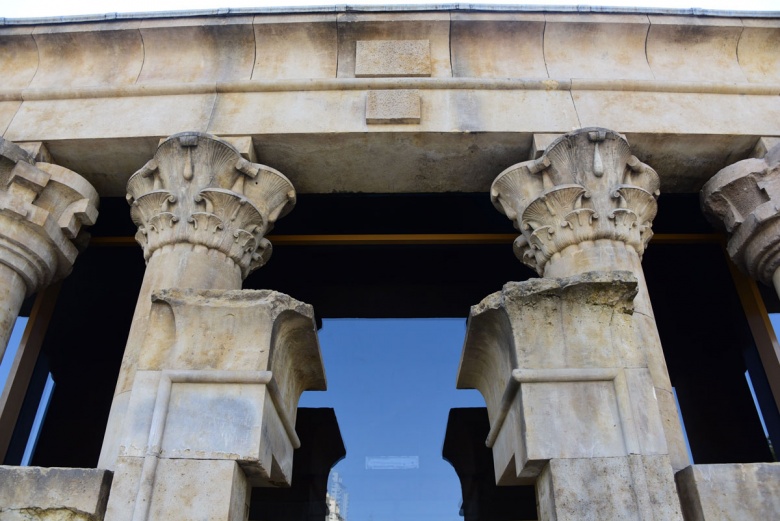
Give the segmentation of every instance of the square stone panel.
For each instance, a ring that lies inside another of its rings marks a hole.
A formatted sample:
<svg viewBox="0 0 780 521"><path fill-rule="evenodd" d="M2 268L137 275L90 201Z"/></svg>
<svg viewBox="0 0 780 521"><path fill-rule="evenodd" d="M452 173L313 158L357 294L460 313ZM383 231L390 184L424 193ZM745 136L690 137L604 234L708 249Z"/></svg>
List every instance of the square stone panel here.
<svg viewBox="0 0 780 521"><path fill-rule="evenodd" d="M366 123L371 124L419 124L421 117L421 100L418 90L384 90L380 91L370 91L367 96L366 107Z"/></svg>
<svg viewBox="0 0 780 521"><path fill-rule="evenodd" d="M384 40L368 41L362 40L356 42L356 54L355 77L431 77L430 40Z"/></svg>

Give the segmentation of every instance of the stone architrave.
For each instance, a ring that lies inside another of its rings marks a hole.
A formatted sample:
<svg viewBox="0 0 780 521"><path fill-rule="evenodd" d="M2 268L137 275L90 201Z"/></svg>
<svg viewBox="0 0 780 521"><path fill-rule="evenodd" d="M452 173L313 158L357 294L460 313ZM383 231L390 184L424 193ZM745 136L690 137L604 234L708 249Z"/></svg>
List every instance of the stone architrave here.
<svg viewBox="0 0 780 521"><path fill-rule="evenodd" d="M242 521L246 519L250 486L291 486L293 451L301 445L294 427L298 401L303 390L324 390L326 384L312 307L274 291L169 289L154 293L148 330L140 352L106 516L108 521L160 519L172 520L213 519Z"/></svg>
<svg viewBox="0 0 780 521"><path fill-rule="evenodd" d="M569 277L593 271L630 271L638 280L638 293L633 304L633 331L650 371L661 411L669 454L674 470L680 470L689 464L686 446L641 264L642 255L652 235L652 222L656 214L660 183L658 173L632 155L626 139L617 132L601 128L584 128L556 138L539 158L511 166L496 178L491 188L491 198L497 209L509 217L521 234L515 241L514 248L517 257L541 276L551 278Z"/></svg>
<svg viewBox="0 0 780 521"><path fill-rule="evenodd" d="M95 223L99 198L95 189L81 176L61 166L36 161L19 146L0 138L0 360L3 355L21 305L25 297L68 275L79 252L77 245L82 228Z"/></svg>
<svg viewBox="0 0 780 521"><path fill-rule="evenodd" d="M780 145L776 145L761 158L752 158L740 161L721 170L706 183L701 191L701 202L704 213L714 225L726 231L729 237L727 249L732 260L741 270L752 278L773 286L780 293Z"/></svg>
<svg viewBox="0 0 780 521"><path fill-rule="evenodd" d="M129 179L127 189L132 219L138 227L136 238L143 250L147 265L124 354L99 463L100 468L113 468L119 450L118 442L136 372L141 345L147 329L153 291L169 288L186 288L231 290L240 289L243 279L270 259L271 243L265 237L276 220L291 210L295 203L295 189L287 178L272 168L248 161L233 145L216 137L196 132L186 132L169 137L161 142L153 158Z"/></svg>
<svg viewBox="0 0 780 521"><path fill-rule="evenodd" d="M521 234L514 243L516 256L544 278L509 284L472 308L458 376L458 388L478 388L485 398L491 426L486 444L493 449L496 481L501 485L536 484L540 519L617 519L658 520L682 519L674 482L674 470L687 466L687 459L669 451L686 452L641 267L641 256L652 234L652 221L656 214L660 180L654 170L631 155L626 139L611 130L587 127L553 140L541 157L510 167L496 178L490 192L495 206L513 220Z"/></svg>

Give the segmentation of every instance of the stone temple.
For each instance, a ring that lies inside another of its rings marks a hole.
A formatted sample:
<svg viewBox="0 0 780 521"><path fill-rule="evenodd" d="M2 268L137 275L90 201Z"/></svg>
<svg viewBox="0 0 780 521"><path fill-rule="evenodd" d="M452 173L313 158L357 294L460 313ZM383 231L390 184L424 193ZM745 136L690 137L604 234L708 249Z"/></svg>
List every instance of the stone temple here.
<svg viewBox="0 0 780 521"><path fill-rule="evenodd" d="M317 333L323 317L461 317L469 321L454 387L479 390L487 409L452 409L442 450L461 480L465 520L779 520L780 472L773 448L780 446L780 348L767 313L780 311L780 22L780 12L737 13L694 10L496 7L455 5L399 8L357 7L233 10L0 21L0 354L19 314L29 318L0 399L0 520L281 520L340 519L326 485L329 468L345 454L335 410L297 408L302 391L327 388ZM57 384L30 466L18 466L48 373Z"/></svg>

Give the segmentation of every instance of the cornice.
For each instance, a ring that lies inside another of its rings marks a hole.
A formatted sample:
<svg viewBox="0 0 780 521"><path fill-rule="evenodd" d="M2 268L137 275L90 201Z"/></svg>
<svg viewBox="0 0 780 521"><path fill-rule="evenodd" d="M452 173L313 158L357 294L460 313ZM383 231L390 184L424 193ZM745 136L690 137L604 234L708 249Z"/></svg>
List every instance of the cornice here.
<svg viewBox="0 0 780 521"><path fill-rule="evenodd" d="M0 25L13 26L77 23L119 20L137 20L258 15L309 14L332 13L403 13L430 12L488 13L588 13L611 14L646 14L701 17L758 18L780 18L780 11L715 10L692 7L683 9L652 7L636 7L569 5L554 6L534 5L480 5L468 3L449 3L445 4L402 5L359 5L344 4L327 6L275 7L230 8L149 12L117 12L64 16L21 18L0 18Z"/></svg>

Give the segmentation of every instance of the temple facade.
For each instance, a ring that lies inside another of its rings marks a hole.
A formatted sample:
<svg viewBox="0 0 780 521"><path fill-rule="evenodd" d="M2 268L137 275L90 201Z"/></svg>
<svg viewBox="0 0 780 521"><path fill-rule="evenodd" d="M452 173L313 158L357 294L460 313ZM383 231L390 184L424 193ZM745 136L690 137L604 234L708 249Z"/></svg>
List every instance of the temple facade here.
<svg viewBox="0 0 780 521"><path fill-rule="evenodd" d="M344 488L328 486L328 470L346 454L334 410L298 408L302 392L328 388L317 335L323 317L463 317L468 325L454 387L480 390L485 409L451 409L442 451L463 485L460 513L467 521L580 520L766 520L780 517L780 471L773 447L780 446L780 348L767 314L780 306L780 14L620 9L453 7L348 7L117 15L0 21L0 356L4 352L18 315L29 317L0 398L0 520L271 520L347 519ZM20 466L47 376L58 384L28 466Z"/></svg>

